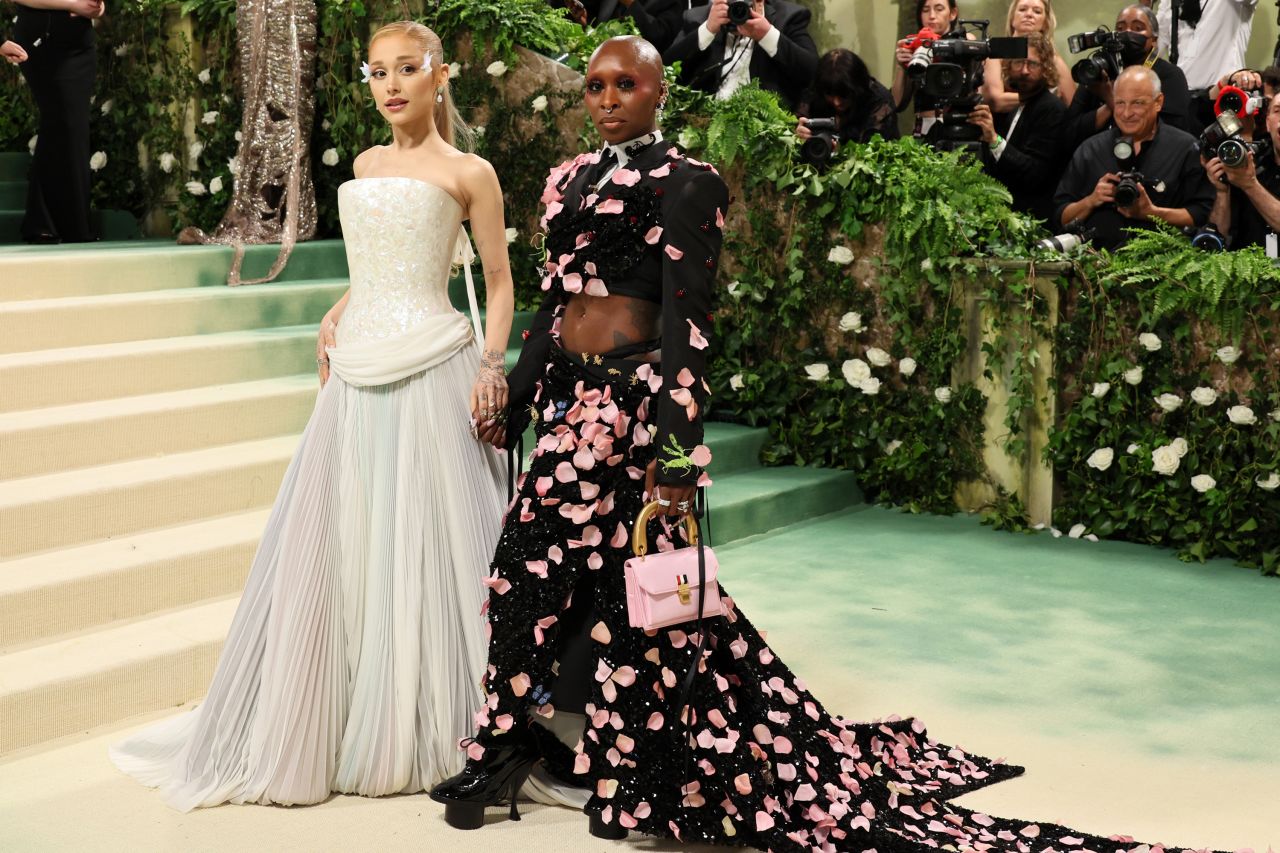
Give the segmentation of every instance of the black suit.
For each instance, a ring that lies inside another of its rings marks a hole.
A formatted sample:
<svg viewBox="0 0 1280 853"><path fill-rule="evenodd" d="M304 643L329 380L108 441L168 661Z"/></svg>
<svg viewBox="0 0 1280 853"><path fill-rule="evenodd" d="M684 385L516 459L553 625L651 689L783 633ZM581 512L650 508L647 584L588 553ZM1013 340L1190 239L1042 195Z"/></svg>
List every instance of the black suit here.
<svg viewBox="0 0 1280 853"><path fill-rule="evenodd" d="M630 16L634 21L641 36L661 51L665 50L680 32L684 13L688 5L686 0L633 0L629 7L619 0L589 0L584 2L591 23L597 24ZM701 5L706 0L695 0L694 5Z"/></svg>
<svg viewBox="0 0 1280 853"><path fill-rule="evenodd" d="M1008 130L1016 112L996 113L993 122L997 133L1007 141L998 161L989 147L983 149L984 169L1008 188L1012 194L1014 209L1030 213L1040 219L1048 221L1053 213L1053 196L1060 176L1062 164L1061 148L1067 108L1055 94L1045 88L1023 103L1021 115L1011 134Z"/></svg>
<svg viewBox="0 0 1280 853"><path fill-rule="evenodd" d="M811 15L807 8L784 0L766 0L764 12L766 18L780 33L777 54L771 57L758 43L753 48L749 71L751 79L756 80L762 88L778 93L786 106L793 110L816 73L818 58L816 46L808 31ZM662 55L665 63L682 61L681 83L712 92L718 91L721 82L728 35L728 27L722 27L706 50L699 50L698 29L709 18L710 6L703 6L684 12L682 32Z"/></svg>

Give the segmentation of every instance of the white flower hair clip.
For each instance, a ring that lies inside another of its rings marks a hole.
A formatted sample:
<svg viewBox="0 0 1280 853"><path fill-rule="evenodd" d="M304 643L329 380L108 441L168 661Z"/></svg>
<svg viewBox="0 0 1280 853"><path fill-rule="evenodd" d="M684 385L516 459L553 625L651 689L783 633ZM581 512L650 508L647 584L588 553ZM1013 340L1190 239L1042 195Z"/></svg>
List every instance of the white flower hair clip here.
<svg viewBox="0 0 1280 853"><path fill-rule="evenodd" d="M423 62L421 70L425 74L430 73L433 62L432 57L429 51L428 51L423 54Z"/></svg>
<svg viewBox="0 0 1280 853"><path fill-rule="evenodd" d="M362 73L362 83L369 83L371 79L372 70L367 62L362 62L360 69Z"/></svg>

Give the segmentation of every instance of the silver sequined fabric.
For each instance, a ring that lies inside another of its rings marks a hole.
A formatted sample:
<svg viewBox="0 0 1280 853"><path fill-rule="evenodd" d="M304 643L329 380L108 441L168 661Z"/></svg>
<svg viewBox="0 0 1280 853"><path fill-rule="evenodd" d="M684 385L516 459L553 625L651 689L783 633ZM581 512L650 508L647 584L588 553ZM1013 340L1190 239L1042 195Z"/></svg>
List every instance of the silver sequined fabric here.
<svg viewBox="0 0 1280 853"><path fill-rule="evenodd" d="M457 201L441 187L411 178L362 178L346 182L338 189L339 209L350 274L350 299L336 333L339 346L403 334L433 314L455 312L448 295L449 270L462 220L462 210Z"/></svg>

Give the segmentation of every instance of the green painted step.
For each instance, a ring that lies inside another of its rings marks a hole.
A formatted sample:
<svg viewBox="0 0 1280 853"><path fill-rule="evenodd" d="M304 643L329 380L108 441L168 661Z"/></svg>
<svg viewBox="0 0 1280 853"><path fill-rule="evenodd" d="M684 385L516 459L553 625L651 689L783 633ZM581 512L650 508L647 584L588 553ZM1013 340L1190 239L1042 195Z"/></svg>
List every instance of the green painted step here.
<svg viewBox="0 0 1280 853"><path fill-rule="evenodd" d="M95 228L105 240L117 241L135 239L139 234L138 222L129 214L121 211L108 210L104 211L93 211L91 216ZM18 209L0 209L0 243L21 244L21 225L24 214L20 204Z"/></svg>
<svg viewBox="0 0 1280 853"><path fill-rule="evenodd" d="M224 286L234 253L230 246L180 246L169 240L145 240L134 242L74 244L55 246L34 246L18 245L0 248L0 301L99 295L180 288ZM345 247L340 240L312 241L295 246L288 263L276 283L347 278ZM251 278L265 274L277 255L278 245L255 245L245 248L244 277Z"/></svg>
<svg viewBox="0 0 1280 853"><path fill-rule="evenodd" d="M26 181L31 158L29 154L24 152L0 152L0 181Z"/></svg>
<svg viewBox="0 0 1280 853"><path fill-rule="evenodd" d="M0 210L22 210L25 206L27 187L26 181L18 181L0 180Z"/></svg>
<svg viewBox="0 0 1280 853"><path fill-rule="evenodd" d="M863 503L863 496L852 473L845 471L792 467L761 468L739 471L723 475L716 472L713 446L713 462L709 471L714 483L708 494L711 511L711 542L716 545L833 513Z"/></svg>

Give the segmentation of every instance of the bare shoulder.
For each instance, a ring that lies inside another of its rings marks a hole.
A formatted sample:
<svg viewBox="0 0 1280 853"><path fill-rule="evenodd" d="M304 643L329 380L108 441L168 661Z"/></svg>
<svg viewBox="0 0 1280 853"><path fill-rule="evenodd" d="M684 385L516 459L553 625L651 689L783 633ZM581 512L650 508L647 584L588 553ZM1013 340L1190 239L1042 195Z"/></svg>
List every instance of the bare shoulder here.
<svg viewBox="0 0 1280 853"><path fill-rule="evenodd" d="M499 186L497 175L491 163L485 159L473 153L459 152L455 155L451 155L460 183L467 195L473 197Z"/></svg>
<svg viewBox="0 0 1280 853"><path fill-rule="evenodd" d="M361 177L370 170L383 151L385 150L386 146L374 146L360 153L353 162L353 175L358 178Z"/></svg>

